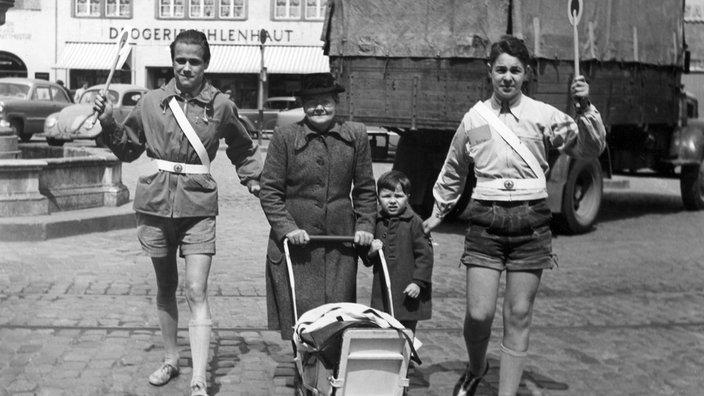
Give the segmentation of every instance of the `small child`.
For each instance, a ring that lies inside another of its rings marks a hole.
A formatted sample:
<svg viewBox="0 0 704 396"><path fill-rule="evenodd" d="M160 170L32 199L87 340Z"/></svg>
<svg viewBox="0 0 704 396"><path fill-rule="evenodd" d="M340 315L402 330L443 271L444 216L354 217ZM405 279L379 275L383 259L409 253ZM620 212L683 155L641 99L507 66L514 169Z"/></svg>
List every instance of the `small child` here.
<svg viewBox="0 0 704 396"><path fill-rule="evenodd" d="M374 265L374 274L371 307L389 312L385 289L382 285L385 280L377 252L382 248L388 266L395 317L407 328L415 332L418 320L426 320L431 318L431 279L434 258L430 236L423 232L423 222L408 204L410 187L410 181L401 171L390 171L382 175L377 182L378 198L380 209L376 222L375 237L367 255L368 260L362 260L368 266Z"/></svg>

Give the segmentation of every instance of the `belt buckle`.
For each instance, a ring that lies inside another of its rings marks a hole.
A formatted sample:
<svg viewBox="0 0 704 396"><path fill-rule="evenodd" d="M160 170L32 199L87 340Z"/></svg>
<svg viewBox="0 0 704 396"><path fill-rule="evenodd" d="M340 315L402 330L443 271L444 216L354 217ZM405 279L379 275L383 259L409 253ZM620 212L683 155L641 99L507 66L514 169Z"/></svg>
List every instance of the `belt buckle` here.
<svg viewBox="0 0 704 396"><path fill-rule="evenodd" d="M181 164L175 164L173 168L174 172L178 173L182 173L183 167Z"/></svg>
<svg viewBox="0 0 704 396"><path fill-rule="evenodd" d="M504 181L504 187L508 190L513 190L514 188L514 183L513 181L509 179Z"/></svg>

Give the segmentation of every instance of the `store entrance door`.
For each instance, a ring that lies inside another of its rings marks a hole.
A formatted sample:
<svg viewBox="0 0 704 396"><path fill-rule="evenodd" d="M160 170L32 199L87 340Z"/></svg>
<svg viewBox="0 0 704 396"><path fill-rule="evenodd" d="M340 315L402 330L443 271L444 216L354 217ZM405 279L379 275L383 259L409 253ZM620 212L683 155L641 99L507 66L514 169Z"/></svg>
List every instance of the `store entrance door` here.
<svg viewBox="0 0 704 396"><path fill-rule="evenodd" d="M0 77L27 77L28 75L27 69L25 63L19 57L12 53L4 51L0 51Z"/></svg>

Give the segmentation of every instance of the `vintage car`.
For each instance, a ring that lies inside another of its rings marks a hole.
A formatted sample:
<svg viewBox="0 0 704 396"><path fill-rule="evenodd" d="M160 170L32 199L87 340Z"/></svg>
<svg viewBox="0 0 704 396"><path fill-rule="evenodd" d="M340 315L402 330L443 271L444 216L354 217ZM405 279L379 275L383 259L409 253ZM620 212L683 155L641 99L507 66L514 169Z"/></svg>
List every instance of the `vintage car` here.
<svg viewBox="0 0 704 396"><path fill-rule="evenodd" d="M46 118L50 115L72 104L71 100L62 86L46 80L12 77L6 78L0 78L0 126L12 128L21 141L25 142L30 140L33 134L41 132Z"/></svg>
<svg viewBox="0 0 704 396"><path fill-rule="evenodd" d="M271 97L265 100L263 104L263 122L261 126L259 124L259 113L258 109L239 109L240 116L248 119L257 131L261 130L264 134L268 134L272 133L276 124L277 116L279 112L291 109L301 108L301 104L296 97L290 96L284 96L282 97Z"/></svg>
<svg viewBox="0 0 704 396"><path fill-rule="evenodd" d="M65 142L79 139L91 139L96 141L96 145L100 147L104 146L101 134L102 130L100 124L95 117L92 106L96 96L104 89L105 85L96 85L87 89L79 99L78 103L64 108L59 112L49 115L44 124L44 133L48 144L52 146L62 146ZM136 85L126 84L111 84L107 96L113 105L113 116L117 122L122 122L148 89Z"/></svg>

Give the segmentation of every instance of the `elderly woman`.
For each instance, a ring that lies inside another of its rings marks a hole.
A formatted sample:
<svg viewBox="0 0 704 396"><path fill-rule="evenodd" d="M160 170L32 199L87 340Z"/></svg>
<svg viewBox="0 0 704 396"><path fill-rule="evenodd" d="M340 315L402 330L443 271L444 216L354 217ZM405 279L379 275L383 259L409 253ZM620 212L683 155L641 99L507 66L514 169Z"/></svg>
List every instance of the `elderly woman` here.
<svg viewBox="0 0 704 396"><path fill-rule="evenodd" d="M303 87L299 93L305 112L305 118L299 122L285 127L275 133L270 142L261 180L261 204L271 226L267 255L266 276L268 319L269 329L280 330L283 339L290 339L295 321L286 266L283 254L283 240L289 238L297 296L297 312L301 314L323 304L335 302L356 302L357 246L369 246L373 238L376 209L376 196L369 143L365 126L360 123L339 121L335 118L338 94L345 89L334 82L330 73L317 73L304 76ZM354 244L326 244L310 242L310 235L354 235Z"/></svg>

